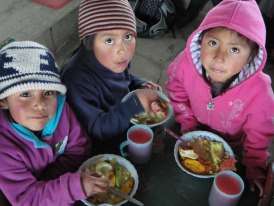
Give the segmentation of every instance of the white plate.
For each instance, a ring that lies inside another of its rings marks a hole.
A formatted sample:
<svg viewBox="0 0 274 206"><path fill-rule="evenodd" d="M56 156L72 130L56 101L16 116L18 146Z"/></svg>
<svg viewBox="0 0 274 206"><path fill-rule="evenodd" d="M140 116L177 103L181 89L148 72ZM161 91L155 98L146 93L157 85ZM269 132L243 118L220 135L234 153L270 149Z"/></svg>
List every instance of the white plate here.
<svg viewBox="0 0 274 206"><path fill-rule="evenodd" d="M233 157L234 157L234 155L233 151L226 141L225 141L219 136L213 133L206 131L194 131L186 133L181 137L184 141L189 141L200 136L201 136L210 140L215 140L219 142L222 142L225 150L227 154ZM174 154L175 160L178 166L185 172L193 176L200 178L211 178L215 176L215 174L211 175L201 175L193 173L183 167L184 166L180 163L179 158L178 152L179 146L182 142L179 140L177 140L177 141L174 148Z"/></svg>
<svg viewBox="0 0 274 206"><path fill-rule="evenodd" d="M170 103L168 103L167 115L165 119L164 119L160 122L153 124L145 124L148 126L152 128L153 127L155 127L161 125L165 123L172 117L173 113L173 109ZM158 91L158 94L161 99L167 102L169 102L169 100L167 96L162 92ZM135 91L133 91L129 92L126 96L125 95L121 101L123 102L129 98ZM135 122L135 121L131 119L130 122L135 125L139 124ZM142 124L144 124L143 122Z"/></svg>
<svg viewBox="0 0 274 206"><path fill-rule="evenodd" d="M114 154L103 154L95 156L94 156L87 160L80 166L80 170L87 167L87 166L92 165L99 161L100 160L110 160L115 159L118 163L126 168L130 173L134 179L134 185L132 190L130 194L128 195L133 196L134 196L138 188L139 180L139 178L137 172L135 168L129 161L122 157ZM98 206L119 206L124 204L128 201L126 200L114 205L108 204L103 204L95 205ZM93 204L86 200L82 200L83 203L88 206L95 206L94 204Z"/></svg>

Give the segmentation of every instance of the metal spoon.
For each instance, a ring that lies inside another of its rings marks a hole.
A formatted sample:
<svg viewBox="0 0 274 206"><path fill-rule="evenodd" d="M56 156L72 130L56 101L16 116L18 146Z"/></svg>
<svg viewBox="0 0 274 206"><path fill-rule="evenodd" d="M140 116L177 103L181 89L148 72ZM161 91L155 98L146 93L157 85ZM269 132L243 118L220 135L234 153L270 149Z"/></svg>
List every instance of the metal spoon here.
<svg viewBox="0 0 274 206"><path fill-rule="evenodd" d="M164 128L164 131L172 137L174 137L174 138L183 142L186 140L183 140L182 136L180 136L178 135L168 128Z"/></svg>

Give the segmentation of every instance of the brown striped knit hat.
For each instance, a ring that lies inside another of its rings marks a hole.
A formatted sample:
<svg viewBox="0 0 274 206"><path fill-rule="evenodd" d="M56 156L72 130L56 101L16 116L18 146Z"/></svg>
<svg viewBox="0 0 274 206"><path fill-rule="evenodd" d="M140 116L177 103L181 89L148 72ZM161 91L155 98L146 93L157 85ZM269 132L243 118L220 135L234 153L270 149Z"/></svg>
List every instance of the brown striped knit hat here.
<svg viewBox="0 0 274 206"><path fill-rule="evenodd" d="M127 0L82 0L80 4L79 11L78 22L79 36L81 41L86 37L87 37L100 31L116 29L124 29L132 31L136 34L136 25L135 16L131 6Z"/></svg>

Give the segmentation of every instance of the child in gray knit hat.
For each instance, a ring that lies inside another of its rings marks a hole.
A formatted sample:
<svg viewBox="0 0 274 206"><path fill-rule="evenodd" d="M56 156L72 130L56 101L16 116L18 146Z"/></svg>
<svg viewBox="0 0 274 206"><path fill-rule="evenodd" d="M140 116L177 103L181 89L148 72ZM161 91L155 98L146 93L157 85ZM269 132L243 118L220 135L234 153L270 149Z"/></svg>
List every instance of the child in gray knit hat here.
<svg viewBox="0 0 274 206"><path fill-rule="evenodd" d="M76 171L83 161L88 157L90 149L90 145L86 136L73 113L65 102L65 97L66 87L60 82L60 78L57 66L53 57L49 50L45 47L37 43L29 41L11 42L0 50L0 105L2 109L0 111L0 160L1 164L0 173L0 186L1 190L13 206L20 205L37 205L41 206L50 205L70 205L75 201L83 199L100 192L105 192L107 188L107 184L106 180L97 176L92 176L83 171Z"/></svg>
<svg viewBox="0 0 274 206"><path fill-rule="evenodd" d="M77 114L78 118L92 139L99 153L119 153L118 146L125 136L125 133L130 125L130 119L137 114L146 111L150 111L150 104L158 98L156 90L161 87L156 84L139 78L131 74L129 70L130 62L134 55L136 43L136 25L134 13L128 1L129 0L106 0L102 1L94 0L84 0L80 2L78 23L79 29L79 36L82 44L77 52L72 58L64 70L62 78L68 89L68 101ZM120 100L132 90L137 90L134 94L124 101Z"/></svg>

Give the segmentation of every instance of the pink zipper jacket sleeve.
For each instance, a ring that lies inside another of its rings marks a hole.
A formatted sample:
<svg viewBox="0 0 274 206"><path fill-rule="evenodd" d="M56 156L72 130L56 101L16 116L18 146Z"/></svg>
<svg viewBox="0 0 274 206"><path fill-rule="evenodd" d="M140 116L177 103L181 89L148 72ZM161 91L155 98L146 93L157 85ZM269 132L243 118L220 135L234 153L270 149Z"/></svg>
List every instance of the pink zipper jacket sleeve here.
<svg viewBox="0 0 274 206"><path fill-rule="evenodd" d="M197 121L193 113L190 105L189 96L185 90L184 87L183 77L184 75L182 67L187 67L184 60L185 57L183 52L177 56L177 57L169 66L167 71L168 79L167 83L166 84L166 88L174 110L174 113L176 121L180 124L182 132L186 132L193 129L197 126Z"/></svg>

